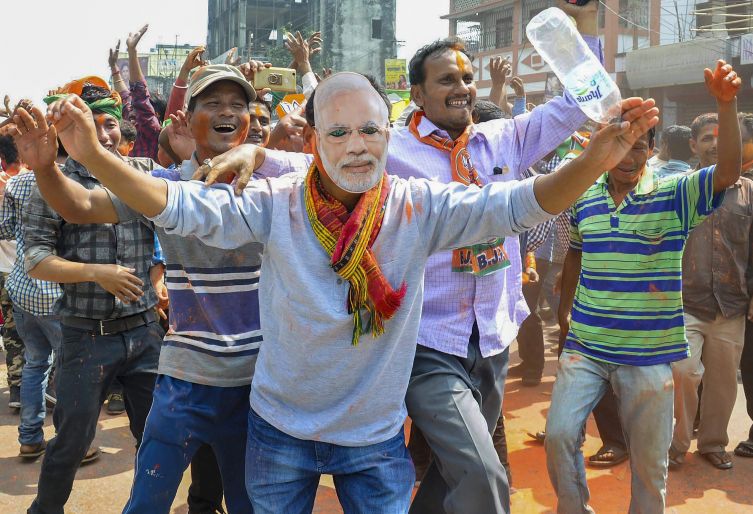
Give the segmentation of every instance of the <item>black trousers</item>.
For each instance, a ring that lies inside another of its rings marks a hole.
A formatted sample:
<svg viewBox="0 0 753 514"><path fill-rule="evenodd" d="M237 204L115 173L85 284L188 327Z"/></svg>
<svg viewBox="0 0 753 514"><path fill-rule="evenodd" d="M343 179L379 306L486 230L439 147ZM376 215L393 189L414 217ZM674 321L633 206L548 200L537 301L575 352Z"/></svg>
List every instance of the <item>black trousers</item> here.
<svg viewBox="0 0 753 514"><path fill-rule="evenodd" d="M223 489L221 475L216 458L210 445L204 444L198 449L191 462L191 477L192 481L188 493L188 514L208 514L225 513L222 507Z"/></svg>
<svg viewBox="0 0 753 514"><path fill-rule="evenodd" d="M746 327L744 345L741 360L740 368L742 377L742 381L746 402L747 412L749 417L753 422L753 323L746 321ZM753 441L753 424L749 431L749 439Z"/></svg>

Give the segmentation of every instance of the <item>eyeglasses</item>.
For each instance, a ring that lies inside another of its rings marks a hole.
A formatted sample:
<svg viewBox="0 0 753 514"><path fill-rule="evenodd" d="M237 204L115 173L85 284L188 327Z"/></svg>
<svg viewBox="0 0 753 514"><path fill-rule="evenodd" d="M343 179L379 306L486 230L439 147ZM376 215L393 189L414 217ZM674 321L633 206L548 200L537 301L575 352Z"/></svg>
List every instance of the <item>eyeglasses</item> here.
<svg viewBox="0 0 753 514"><path fill-rule="evenodd" d="M372 142L379 141L388 129L385 127L379 127L375 125L367 125L357 129L353 129L344 127L336 127L323 132L323 136L327 142L334 144L342 144L348 142L354 131L367 142Z"/></svg>

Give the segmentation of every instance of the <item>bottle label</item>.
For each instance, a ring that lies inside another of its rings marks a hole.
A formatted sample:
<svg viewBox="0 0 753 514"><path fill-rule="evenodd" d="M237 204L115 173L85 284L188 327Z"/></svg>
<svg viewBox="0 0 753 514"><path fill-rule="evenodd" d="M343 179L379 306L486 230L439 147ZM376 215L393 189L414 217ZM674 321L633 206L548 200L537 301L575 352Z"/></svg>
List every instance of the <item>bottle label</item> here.
<svg viewBox="0 0 753 514"><path fill-rule="evenodd" d="M600 69L593 76L590 80L575 87L569 88L572 95L580 105L586 105L599 102L603 98L613 92L614 87L611 80L604 70Z"/></svg>

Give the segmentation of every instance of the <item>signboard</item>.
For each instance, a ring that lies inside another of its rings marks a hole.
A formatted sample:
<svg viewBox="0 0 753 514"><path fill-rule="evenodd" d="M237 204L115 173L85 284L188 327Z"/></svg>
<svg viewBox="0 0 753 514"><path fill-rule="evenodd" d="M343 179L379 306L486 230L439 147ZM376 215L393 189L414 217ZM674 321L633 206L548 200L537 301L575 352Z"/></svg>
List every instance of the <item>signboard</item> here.
<svg viewBox="0 0 753 514"><path fill-rule="evenodd" d="M403 90L407 90L409 86L407 79L407 61L404 59L385 59L385 84L388 89Z"/></svg>
<svg viewBox="0 0 753 514"><path fill-rule="evenodd" d="M746 34L741 37L741 65L753 64L753 34Z"/></svg>
<svg viewBox="0 0 753 514"><path fill-rule="evenodd" d="M277 104L276 108L276 112L279 118L282 118L291 112L298 110L305 101L305 96L302 94L288 94Z"/></svg>
<svg viewBox="0 0 753 514"><path fill-rule="evenodd" d="M127 85L130 80L130 75L129 58L119 58L116 62L116 66L120 71L120 75ZM138 58L141 69L143 74L146 75L148 71L149 56L139 56Z"/></svg>

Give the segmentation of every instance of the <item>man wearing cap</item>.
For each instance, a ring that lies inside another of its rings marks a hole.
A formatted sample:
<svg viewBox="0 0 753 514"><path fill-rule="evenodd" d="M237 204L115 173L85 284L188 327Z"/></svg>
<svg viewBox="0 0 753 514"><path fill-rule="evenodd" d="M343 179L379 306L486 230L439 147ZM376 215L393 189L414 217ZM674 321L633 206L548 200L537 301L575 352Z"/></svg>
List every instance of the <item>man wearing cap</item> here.
<svg viewBox="0 0 753 514"><path fill-rule="evenodd" d="M163 331L159 326L153 308L158 300L150 279L150 270L154 253L154 235L152 225L135 220L117 224L78 225L67 223L48 205L35 186L24 212L25 242L24 264L30 277L62 284L63 294L54 308L62 324L61 352L56 378L57 403L54 413L56 436L49 442L40 472L37 496L29 509L30 513L62 513L71 491L76 472L94 438L98 416L108 388L116 377L124 384L130 429L138 444L141 439L145 420L150 407ZM105 82L97 77L87 77L64 86L58 94L45 99L49 103L71 94L78 94L94 112L98 146L143 173L153 167L150 160L121 157L117 152L120 137L119 122L123 113L119 94L110 91ZM63 171L69 179L83 188L104 192L103 187L79 161L68 158ZM36 163L42 154L31 154L27 145L19 145L19 151ZM109 279L101 280L100 271L110 271ZM50 157L58 152L55 145L47 148Z"/></svg>
<svg viewBox="0 0 753 514"><path fill-rule="evenodd" d="M167 264L166 280L171 304L170 329L163 343L153 401L139 449L132 492L124 513L165 513L169 511L184 472L199 447L208 443L216 456L222 476L227 507L231 513L251 513L252 509L245 487L245 456L250 386L257 354L262 340L258 311L258 285L262 245L253 242L230 252L207 246L195 237L169 234L159 228L158 233ZM250 127L249 102L256 100L256 92L236 67L222 64L205 66L195 72L189 85L188 123L197 148L192 157L174 170L154 170L152 175L172 181L189 180L200 164L244 142ZM89 191L70 180L71 191L50 191L43 180L39 185L42 193L63 217L77 223L127 223L133 220L147 221L105 190ZM245 306L243 316L234 315L237 305Z"/></svg>
<svg viewBox="0 0 753 514"><path fill-rule="evenodd" d="M85 104L75 97L51 105L48 115L69 153L85 161L124 203L152 218L169 233L194 236L216 247L237 248L252 242L265 244L259 288L265 303L260 315L267 343L262 346L252 386L247 453L247 487L256 514L311 512L321 473L332 474L345 512L406 513L415 476L404 442L405 398L413 359L421 309L423 274L427 258L433 253L527 230L561 211L591 184L602 168L621 158L637 137L658 121L652 101L626 100L625 124L611 126L598 133L585 153L576 163L544 177L508 184L490 184L482 188L417 179L400 179L386 175L389 100L360 74L341 73L324 80L314 94L311 123L316 131L315 159L307 172L251 182L239 198L227 184L207 188L195 183L162 181L143 175L102 153L94 141L91 117ZM43 145L52 131L37 111L34 122L27 114L21 138L30 146ZM281 153L248 146L243 161L262 172L277 170L278 166L263 167L267 155ZM38 163L38 177L65 194L66 180L50 166ZM230 165L221 157L211 160L217 172ZM244 304L231 311L239 318L247 314Z"/></svg>

